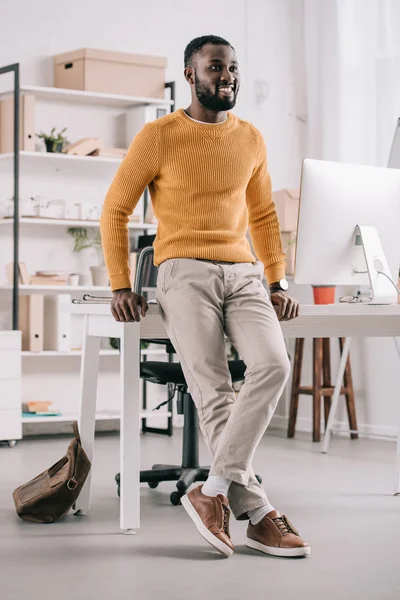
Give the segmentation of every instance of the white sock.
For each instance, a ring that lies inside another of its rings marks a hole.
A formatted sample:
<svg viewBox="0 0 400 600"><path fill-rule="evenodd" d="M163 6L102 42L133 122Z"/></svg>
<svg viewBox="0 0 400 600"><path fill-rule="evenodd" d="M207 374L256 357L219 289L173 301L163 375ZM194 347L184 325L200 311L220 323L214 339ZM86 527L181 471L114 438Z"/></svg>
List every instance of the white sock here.
<svg viewBox="0 0 400 600"><path fill-rule="evenodd" d="M255 509L248 511L249 518L252 525L257 525L266 515L275 510L273 506L269 503L265 505Z"/></svg>
<svg viewBox="0 0 400 600"><path fill-rule="evenodd" d="M220 494L227 496L229 488L231 484L231 480L218 476L211 476L209 475L207 479L202 488L202 493L208 496L216 496Z"/></svg>

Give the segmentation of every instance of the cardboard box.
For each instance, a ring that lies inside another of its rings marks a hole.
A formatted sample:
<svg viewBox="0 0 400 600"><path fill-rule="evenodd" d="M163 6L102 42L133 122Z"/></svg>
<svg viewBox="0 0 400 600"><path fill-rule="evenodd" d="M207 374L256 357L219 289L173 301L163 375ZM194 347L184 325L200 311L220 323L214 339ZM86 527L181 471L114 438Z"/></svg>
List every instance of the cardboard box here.
<svg viewBox="0 0 400 600"><path fill-rule="evenodd" d="M272 193L272 197L275 204L280 224L280 228L282 232L296 232L297 228L299 207L299 190L295 189L282 189Z"/></svg>
<svg viewBox="0 0 400 600"><path fill-rule="evenodd" d="M35 96L28 94L21 94L20 99L20 150L34 152L35 150L35 134L34 130L35 116ZM14 97L13 95L0 101L0 153L14 152Z"/></svg>
<svg viewBox="0 0 400 600"><path fill-rule="evenodd" d="M296 242L296 232L281 232L282 248L286 255L286 275L294 275L295 264Z"/></svg>
<svg viewBox="0 0 400 600"><path fill-rule="evenodd" d="M54 87L104 93L145 97L164 98L165 80L165 71L167 64L167 58L141 55L118 52L85 48L54 56Z"/></svg>

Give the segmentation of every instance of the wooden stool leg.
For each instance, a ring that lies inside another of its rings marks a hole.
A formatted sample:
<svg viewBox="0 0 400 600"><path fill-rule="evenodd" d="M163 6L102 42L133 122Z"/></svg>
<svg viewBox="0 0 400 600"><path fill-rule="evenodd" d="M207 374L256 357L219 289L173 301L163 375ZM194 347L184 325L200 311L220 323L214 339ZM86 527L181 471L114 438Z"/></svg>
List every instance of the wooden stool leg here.
<svg viewBox="0 0 400 600"><path fill-rule="evenodd" d="M289 418L288 430L287 434L288 438L293 438L295 434L295 428L298 408L299 392L303 356L304 342L304 338L297 338L295 344L295 349L293 365L293 371L291 393L290 411Z"/></svg>
<svg viewBox="0 0 400 600"><path fill-rule="evenodd" d="M323 338L314 338L313 341L313 442L319 442L320 440L321 403L321 380L322 370L323 348Z"/></svg>
<svg viewBox="0 0 400 600"><path fill-rule="evenodd" d="M351 430L357 431L357 424L355 403L354 390L352 380L352 376L350 362L350 357L349 355L346 365L344 375L344 386L346 390L346 395L345 393L347 411L348 415L349 425ZM345 338L339 338L339 344L341 353L342 352L345 340ZM351 433L351 439L358 439L358 433Z"/></svg>
<svg viewBox="0 0 400 600"><path fill-rule="evenodd" d="M330 338L324 338L323 341L323 387L327 388L331 387L331 371L330 342ZM329 396L324 396L324 410L325 430L328 419L331 403L331 396L327 395Z"/></svg>

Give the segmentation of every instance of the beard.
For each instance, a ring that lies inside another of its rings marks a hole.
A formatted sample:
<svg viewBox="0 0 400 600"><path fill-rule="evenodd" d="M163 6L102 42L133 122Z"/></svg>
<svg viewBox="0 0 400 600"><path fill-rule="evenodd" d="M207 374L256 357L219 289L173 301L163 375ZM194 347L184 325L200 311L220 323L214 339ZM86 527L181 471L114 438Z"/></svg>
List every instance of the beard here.
<svg viewBox="0 0 400 600"><path fill-rule="evenodd" d="M231 110L235 105L238 92L238 87L236 83L233 89L233 94L232 98L220 98L218 87L217 87L214 93L209 86L204 82L198 79L195 73L195 91L198 100L203 107L209 110L217 112Z"/></svg>

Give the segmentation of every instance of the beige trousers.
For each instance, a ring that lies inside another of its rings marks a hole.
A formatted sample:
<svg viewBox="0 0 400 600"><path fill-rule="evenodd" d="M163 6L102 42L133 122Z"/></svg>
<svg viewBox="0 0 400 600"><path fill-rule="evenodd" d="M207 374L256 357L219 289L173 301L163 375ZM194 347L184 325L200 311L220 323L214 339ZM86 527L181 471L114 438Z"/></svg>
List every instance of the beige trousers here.
<svg viewBox="0 0 400 600"><path fill-rule="evenodd" d="M184 258L167 260L159 266L156 298L162 309L166 329L179 357L189 389L198 411L200 428L213 457L210 473L232 480L229 493L229 502L235 517L245 519L248 511L265 505L268 501L265 492L255 477L252 465L253 455L270 421L289 375L290 366L280 325L268 294L262 283L263 267L261 263L217 263ZM245 381L237 397L233 389L226 356L224 332L246 363Z"/></svg>

